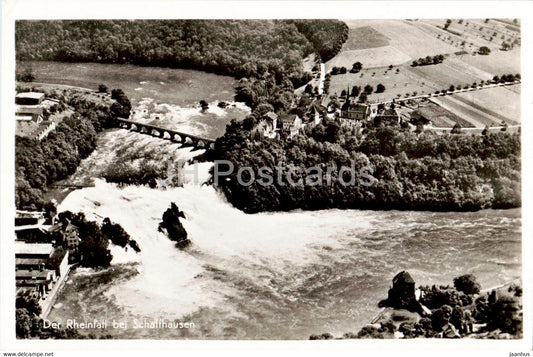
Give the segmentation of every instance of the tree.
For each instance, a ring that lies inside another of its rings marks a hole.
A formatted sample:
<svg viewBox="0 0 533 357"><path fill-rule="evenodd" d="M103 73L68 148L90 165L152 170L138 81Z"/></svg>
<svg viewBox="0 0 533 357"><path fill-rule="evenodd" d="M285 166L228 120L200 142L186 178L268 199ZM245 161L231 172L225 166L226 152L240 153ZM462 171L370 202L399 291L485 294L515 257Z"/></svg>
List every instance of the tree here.
<svg viewBox="0 0 533 357"><path fill-rule="evenodd" d="M364 92L368 94L371 94L372 93L374 89L371 85L367 84L364 88Z"/></svg>
<svg viewBox="0 0 533 357"><path fill-rule="evenodd" d="M361 88L360 86L354 86L352 87L351 96L355 98L356 97L360 94Z"/></svg>
<svg viewBox="0 0 533 357"><path fill-rule="evenodd" d="M386 89L384 85L380 83L380 84L377 85L376 89L376 93L383 93L385 90Z"/></svg>
<svg viewBox="0 0 533 357"><path fill-rule="evenodd" d="M490 54L491 50L486 46L482 46L481 48L480 46L478 53L482 55L486 55Z"/></svg>
<svg viewBox="0 0 533 357"><path fill-rule="evenodd" d="M35 80L35 76L34 76L32 67L30 66L28 66L22 74L17 75L17 80L24 82L32 82Z"/></svg>
<svg viewBox="0 0 533 357"><path fill-rule="evenodd" d="M30 337L31 330L32 326L32 319L30 315L27 310L28 309L22 308L16 308L16 334L17 338L22 338L24 339Z"/></svg>
<svg viewBox="0 0 533 357"><path fill-rule="evenodd" d="M455 288L459 291L461 291L468 295L477 294L480 292L481 288L480 284L477 281L475 276L471 274L466 274L468 275L463 275L458 277L453 280Z"/></svg>
<svg viewBox="0 0 533 357"><path fill-rule="evenodd" d="M102 84L101 83L98 87L98 93L107 93L108 91L108 87L106 85Z"/></svg>
<svg viewBox="0 0 533 357"><path fill-rule="evenodd" d="M352 73L356 73L360 72L363 67L361 62L358 61L358 62L353 63L353 64L352 68L350 72Z"/></svg>

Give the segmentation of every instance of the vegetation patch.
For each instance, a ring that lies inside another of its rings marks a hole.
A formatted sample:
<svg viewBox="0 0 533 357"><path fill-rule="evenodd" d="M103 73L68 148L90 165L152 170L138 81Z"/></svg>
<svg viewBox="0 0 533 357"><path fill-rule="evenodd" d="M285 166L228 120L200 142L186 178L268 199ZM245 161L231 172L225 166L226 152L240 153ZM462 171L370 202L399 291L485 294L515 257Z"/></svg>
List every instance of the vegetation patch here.
<svg viewBox="0 0 533 357"><path fill-rule="evenodd" d="M381 47L389 45L388 38L384 35L370 26L364 26L362 27L351 28L349 31L348 38L343 47L343 51L347 51L363 49Z"/></svg>

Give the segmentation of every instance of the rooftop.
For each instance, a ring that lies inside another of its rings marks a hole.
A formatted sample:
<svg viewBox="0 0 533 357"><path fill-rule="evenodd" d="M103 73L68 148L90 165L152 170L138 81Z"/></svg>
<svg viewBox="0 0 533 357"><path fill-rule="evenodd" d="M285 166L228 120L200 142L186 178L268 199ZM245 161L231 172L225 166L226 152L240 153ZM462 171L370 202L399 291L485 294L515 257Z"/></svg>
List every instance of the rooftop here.
<svg viewBox="0 0 533 357"><path fill-rule="evenodd" d="M46 264L47 259L37 258L16 258L16 265L35 265Z"/></svg>
<svg viewBox="0 0 533 357"><path fill-rule="evenodd" d="M19 269L17 270L16 271L16 278L19 279L30 279L35 278L41 280L49 280L51 274L53 274L53 270L46 270L46 269L41 271L39 270Z"/></svg>
<svg viewBox="0 0 533 357"><path fill-rule="evenodd" d="M16 98L21 98L36 99L40 99L44 97L45 95L44 93L38 92L23 92L16 95Z"/></svg>
<svg viewBox="0 0 533 357"><path fill-rule="evenodd" d="M49 255L53 252L53 248L52 244L48 243L27 243L20 241L15 241L15 254L33 254L42 255L46 254Z"/></svg>
<svg viewBox="0 0 533 357"><path fill-rule="evenodd" d="M266 113L264 116L269 118L273 120L277 119L278 117L274 112L270 111L271 112Z"/></svg>
<svg viewBox="0 0 533 357"><path fill-rule="evenodd" d="M399 273L393 278L393 284L415 284L415 281L407 271L403 271Z"/></svg>

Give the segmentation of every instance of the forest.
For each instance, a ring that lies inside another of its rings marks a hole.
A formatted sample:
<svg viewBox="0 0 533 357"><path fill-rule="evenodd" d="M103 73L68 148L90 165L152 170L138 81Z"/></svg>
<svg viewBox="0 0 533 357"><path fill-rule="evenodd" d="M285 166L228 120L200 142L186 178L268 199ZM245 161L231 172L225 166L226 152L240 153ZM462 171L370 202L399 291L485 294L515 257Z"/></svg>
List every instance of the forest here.
<svg viewBox="0 0 533 357"><path fill-rule="evenodd" d="M196 69L238 77L261 77L270 72L279 84L284 77L290 79L295 87L302 85L310 79L311 74L303 70L302 59L312 53L318 53L324 61L334 56L340 49L347 36L348 28L343 22L332 20L95 20L27 21L16 22L16 52L18 61L31 60L40 60L76 62L127 63L143 65Z"/></svg>
<svg viewBox="0 0 533 357"><path fill-rule="evenodd" d="M279 210L340 208L451 211L477 210L487 208L511 208L521 206L520 161L520 135L503 132L481 136L455 135L439 135L428 132L417 133L397 127L367 127L363 134L355 127L331 120L322 123L312 128L307 127L304 133L292 138L269 139L251 133L256 121L253 116L242 122L229 124L225 135L216 141L215 159L228 160L235 166L232 174L219 182L219 187L234 206L248 213ZM261 167L276 168L284 183L302 179L305 184L301 185L280 184L276 181L268 185L256 179L249 187L238 183L238 169L249 166L256 174ZM351 178L338 176L342 166L355 168L355 173L366 169L373 179L371 185L356 184L344 185ZM305 169L315 166L326 172L328 166L334 168L329 185L311 185Z"/></svg>
<svg viewBox="0 0 533 357"><path fill-rule="evenodd" d="M15 202L18 209L42 209L44 205L43 194L47 186L55 182L66 178L75 172L82 159L88 157L96 147L97 133L111 126L115 117L129 110L126 106L130 103L120 90L115 92L123 105L115 101L111 104L82 95L74 90L68 91L50 91L46 93L47 97L57 99L69 106L75 112L58 124L56 129L40 142L32 139L16 136L15 154L16 190Z"/></svg>

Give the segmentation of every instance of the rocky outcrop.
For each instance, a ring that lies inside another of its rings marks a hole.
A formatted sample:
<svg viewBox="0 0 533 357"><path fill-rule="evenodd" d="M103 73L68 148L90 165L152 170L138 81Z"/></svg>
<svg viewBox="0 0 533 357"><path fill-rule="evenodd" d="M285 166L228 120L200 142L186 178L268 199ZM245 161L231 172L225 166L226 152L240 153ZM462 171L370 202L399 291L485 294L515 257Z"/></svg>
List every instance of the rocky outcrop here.
<svg viewBox="0 0 533 357"><path fill-rule="evenodd" d="M180 221L180 218L185 218L184 212L180 211L176 204L172 202L170 208L165 211L162 218L162 221L159 225L159 230L161 231L165 230L169 238L170 239L177 242L176 245L179 248L184 248L188 246L191 242L188 238L187 232Z"/></svg>

